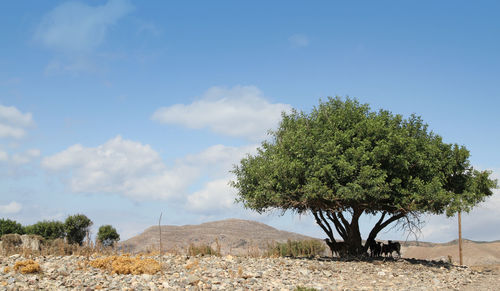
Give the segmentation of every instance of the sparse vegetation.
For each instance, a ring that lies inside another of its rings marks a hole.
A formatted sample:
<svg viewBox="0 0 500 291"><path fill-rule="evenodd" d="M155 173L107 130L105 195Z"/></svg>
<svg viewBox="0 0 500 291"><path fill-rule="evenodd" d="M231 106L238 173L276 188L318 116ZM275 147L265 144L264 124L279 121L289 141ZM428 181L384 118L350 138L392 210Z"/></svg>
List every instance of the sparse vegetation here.
<svg viewBox="0 0 500 291"><path fill-rule="evenodd" d="M277 243L269 245L267 253L268 256L280 256L284 257L288 256L293 257L309 257L318 256L322 255L325 251L325 246L321 241L315 240L311 240L293 241L289 240L285 243Z"/></svg>
<svg viewBox="0 0 500 291"><path fill-rule="evenodd" d="M31 260L27 260L16 262L14 266L14 270L20 272L24 274L33 273L37 273L41 271L41 269L38 263L33 260L29 259Z"/></svg>
<svg viewBox="0 0 500 291"><path fill-rule="evenodd" d="M298 285L294 291L315 291L318 290L314 288L310 288L299 286Z"/></svg>
<svg viewBox="0 0 500 291"><path fill-rule="evenodd" d="M161 270L161 266L159 262L151 258L143 258L140 256L132 257L128 255L121 255L119 256L109 256L96 259L89 262L90 266L108 271L113 274L131 274L135 275L142 274L155 274Z"/></svg>
<svg viewBox="0 0 500 291"><path fill-rule="evenodd" d="M220 250L218 251L214 250L211 246L207 244L205 245L196 245L192 243L188 246L187 253L188 255L193 256L201 255L202 256L207 255L211 256L213 255L220 256Z"/></svg>

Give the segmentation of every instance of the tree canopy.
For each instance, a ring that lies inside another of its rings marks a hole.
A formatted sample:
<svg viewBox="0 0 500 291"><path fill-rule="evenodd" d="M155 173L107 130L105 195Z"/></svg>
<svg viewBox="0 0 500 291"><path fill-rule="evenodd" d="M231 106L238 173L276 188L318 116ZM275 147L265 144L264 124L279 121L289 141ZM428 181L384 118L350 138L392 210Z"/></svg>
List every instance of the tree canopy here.
<svg viewBox="0 0 500 291"><path fill-rule="evenodd" d="M413 115L407 118L385 110L371 111L369 106L348 98L342 99L337 97L321 103L309 113L294 110L289 114L283 114L278 130L271 132L271 140L263 142L256 155L243 158L233 171L237 179L231 183L238 191L238 201L248 208L261 212L276 209L301 213L310 212L331 241L335 244L334 229L348 245L350 254L361 254L367 251L368 243L363 247L358 221L362 214L381 215L366 240L374 240L378 232L392 223L401 219L411 224L412 218L424 213L452 215L458 211L467 211L491 194L497 183L490 178L490 172L476 170L470 165L469 152L464 146L445 143L440 136L432 132L419 116Z"/></svg>
<svg viewBox="0 0 500 291"><path fill-rule="evenodd" d="M64 223L64 227L66 234L67 241L71 244L76 243L82 245L86 235L89 233L89 229L93 222L86 216L82 214L75 214L77 215L68 216Z"/></svg>
<svg viewBox="0 0 500 291"><path fill-rule="evenodd" d="M51 221L43 220L45 221L40 221L32 225L27 226L23 227L26 234L33 234L40 235L46 239L50 239L65 238L65 227L63 222L57 221Z"/></svg>
<svg viewBox="0 0 500 291"><path fill-rule="evenodd" d="M1 236L5 234L9 234L13 233L22 234L24 233L23 228L21 224L15 221L8 219L0 219L0 236Z"/></svg>
<svg viewBox="0 0 500 291"><path fill-rule="evenodd" d="M98 241L104 245L105 246L113 246L115 242L116 242L121 239L115 228L110 225L104 225L100 227L99 228L97 236Z"/></svg>

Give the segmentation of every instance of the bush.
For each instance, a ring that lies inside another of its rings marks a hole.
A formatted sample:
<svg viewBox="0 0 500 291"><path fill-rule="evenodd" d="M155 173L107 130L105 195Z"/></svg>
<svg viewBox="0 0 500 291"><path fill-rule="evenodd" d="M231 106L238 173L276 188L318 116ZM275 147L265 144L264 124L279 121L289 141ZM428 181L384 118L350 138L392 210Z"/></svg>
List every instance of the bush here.
<svg viewBox="0 0 500 291"><path fill-rule="evenodd" d="M25 234L34 234L39 235L46 239L53 240L59 238L65 238L65 226L63 222L57 221L47 221L43 220L45 221L40 221L32 225L24 227Z"/></svg>
<svg viewBox="0 0 500 291"><path fill-rule="evenodd" d="M78 243L76 244L82 245L85 237L88 233L90 227L93 223L88 217L82 214L77 214L72 216L67 217L64 223L64 227L68 243L71 244Z"/></svg>
<svg viewBox="0 0 500 291"><path fill-rule="evenodd" d="M207 255L220 255L220 252L215 251L210 245L195 245L192 243L188 246L187 254L191 256L202 255L202 256Z"/></svg>
<svg viewBox="0 0 500 291"><path fill-rule="evenodd" d="M285 243L278 243L268 246L267 254L270 256L280 256L284 257L286 256L295 257L308 257L319 256L323 254L325 250L325 246L321 241L317 240L309 240L293 241L289 240Z"/></svg>
<svg viewBox="0 0 500 291"><path fill-rule="evenodd" d="M97 238L100 243L107 247L109 246L113 246L116 241L120 240L120 237L115 228L110 225L104 225L99 228Z"/></svg>
<svg viewBox="0 0 500 291"><path fill-rule="evenodd" d="M26 260L24 261L20 261L15 263L14 270L17 271L21 272L22 274L37 273L41 271L40 267L38 263L32 260Z"/></svg>
<svg viewBox="0 0 500 291"><path fill-rule="evenodd" d="M0 236L4 235L5 234L9 234L14 233L19 234L23 234L23 228L21 224L9 219L0 219Z"/></svg>

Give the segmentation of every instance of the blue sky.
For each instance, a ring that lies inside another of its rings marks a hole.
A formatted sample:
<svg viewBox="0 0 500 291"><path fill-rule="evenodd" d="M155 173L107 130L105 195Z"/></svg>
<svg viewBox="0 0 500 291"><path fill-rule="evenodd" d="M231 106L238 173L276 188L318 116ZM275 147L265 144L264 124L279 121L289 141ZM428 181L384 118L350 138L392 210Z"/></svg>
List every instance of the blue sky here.
<svg viewBox="0 0 500 291"><path fill-rule="evenodd" d="M471 152L471 161L476 168L493 170L495 177L500 177L499 135L500 79L500 21L497 16L500 6L496 1L350 1L250 1L110 1L12 1L4 3L0 15L0 216L28 224L44 219L64 220L67 215L83 213L94 221L94 234L99 225L113 224L125 239L156 223L162 211L164 224L192 224L233 217L258 220L279 228L319 237L325 237L310 217L258 215L233 204L235 192L226 184L231 178L229 171L245 154L254 152L268 130L277 127L281 112L294 108L307 111L328 96L352 96L376 109L384 108L396 113L421 115L433 131L443 136L445 141L466 145ZM476 240L500 240L500 233L491 230L491 226L500 224L500 195L497 189L494 195L463 219L464 236ZM456 238L456 218L427 217L420 240L447 241ZM406 233L393 230L382 234L381 238L406 239ZM367 217L361 226L365 232L375 221Z"/></svg>

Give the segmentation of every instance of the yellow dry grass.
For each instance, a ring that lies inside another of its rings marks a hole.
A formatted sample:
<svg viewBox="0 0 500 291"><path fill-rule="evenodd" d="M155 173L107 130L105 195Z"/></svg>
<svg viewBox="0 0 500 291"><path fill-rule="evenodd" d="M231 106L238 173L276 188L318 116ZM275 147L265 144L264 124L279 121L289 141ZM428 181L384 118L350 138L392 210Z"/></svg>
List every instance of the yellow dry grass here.
<svg viewBox="0 0 500 291"><path fill-rule="evenodd" d="M132 257L129 255L121 255L119 256L109 256L95 259L88 263L93 267L105 270L110 272L113 274L132 274L136 275L141 274L155 274L161 270L161 264L152 258Z"/></svg>
<svg viewBox="0 0 500 291"><path fill-rule="evenodd" d="M41 271L39 264L33 260L29 259L31 260L27 260L16 262L14 266L14 270L19 272L19 271L24 274L31 273L36 273Z"/></svg>

